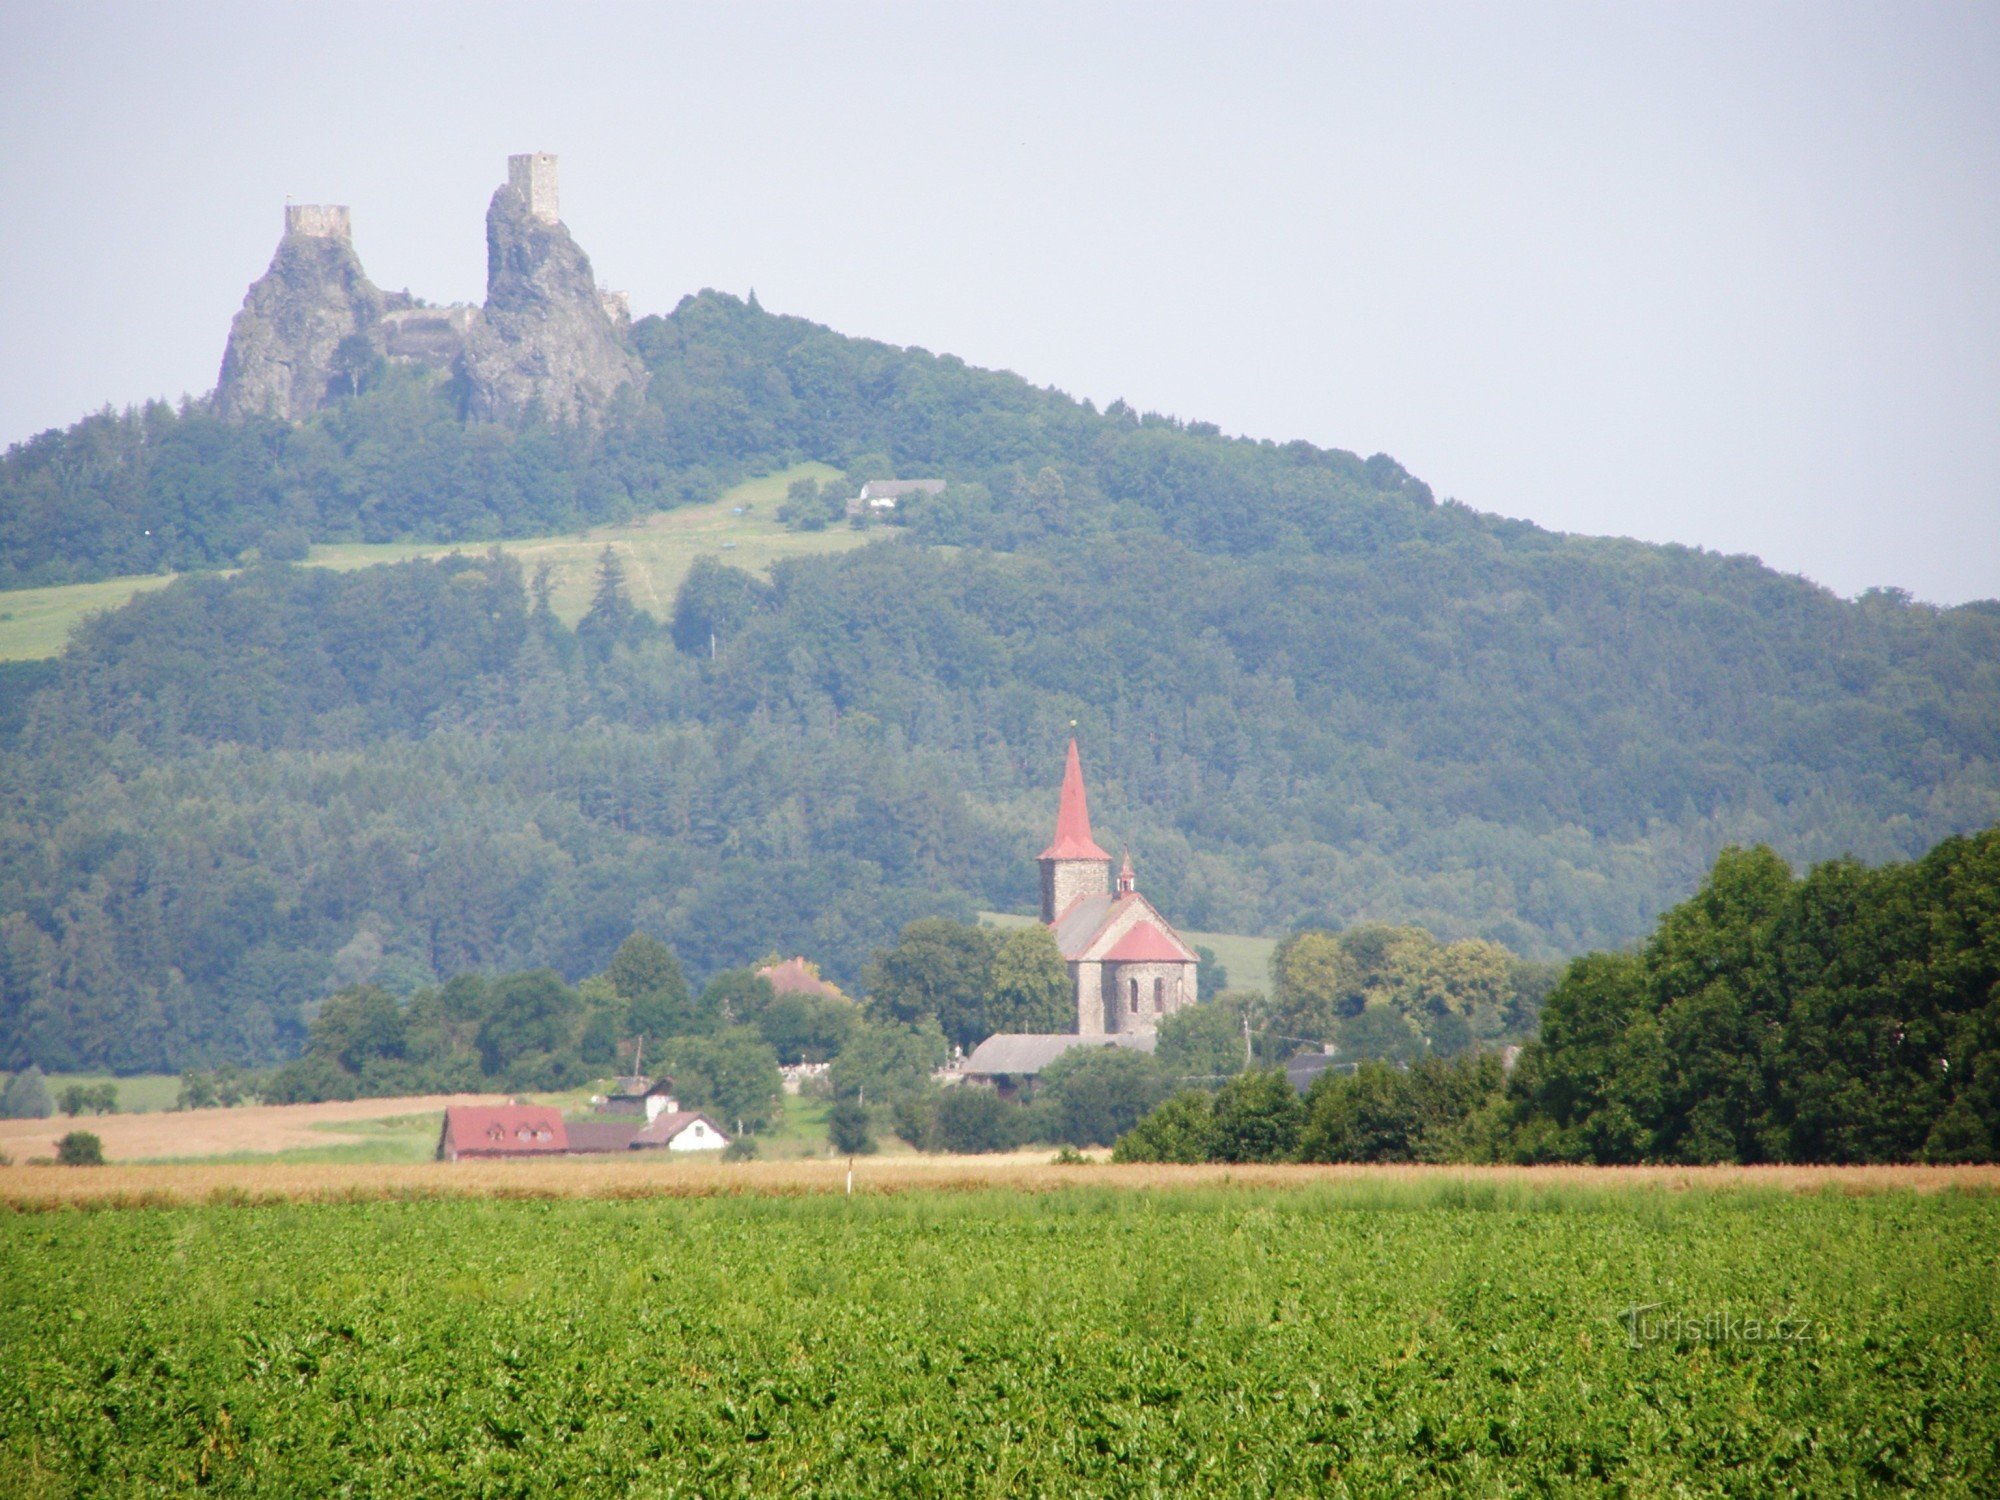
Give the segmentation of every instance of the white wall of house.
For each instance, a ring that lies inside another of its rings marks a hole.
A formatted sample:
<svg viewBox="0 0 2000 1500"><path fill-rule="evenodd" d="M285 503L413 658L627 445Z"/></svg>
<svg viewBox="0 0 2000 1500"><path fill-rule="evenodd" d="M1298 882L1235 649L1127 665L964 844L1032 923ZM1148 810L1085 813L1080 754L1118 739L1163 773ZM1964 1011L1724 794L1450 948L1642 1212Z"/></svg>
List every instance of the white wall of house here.
<svg viewBox="0 0 2000 1500"><path fill-rule="evenodd" d="M709 1126L706 1121L698 1119L685 1126L669 1143L668 1150L678 1152L723 1149L728 1143L720 1133Z"/></svg>

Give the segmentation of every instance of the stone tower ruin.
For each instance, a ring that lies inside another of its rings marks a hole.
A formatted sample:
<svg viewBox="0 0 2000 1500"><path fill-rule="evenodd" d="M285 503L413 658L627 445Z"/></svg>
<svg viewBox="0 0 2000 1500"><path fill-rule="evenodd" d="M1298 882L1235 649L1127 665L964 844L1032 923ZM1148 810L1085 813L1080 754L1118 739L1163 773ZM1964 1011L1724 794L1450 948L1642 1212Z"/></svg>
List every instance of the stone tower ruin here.
<svg viewBox="0 0 2000 1500"><path fill-rule="evenodd" d="M295 235L352 242L351 210L346 205L300 204L287 203L284 213L284 233L288 236Z"/></svg>
<svg viewBox="0 0 2000 1500"><path fill-rule="evenodd" d="M560 219L556 155L534 151L509 156L506 182L492 195L487 216L488 282L485 306L432 306L405 293L383 293L369 281L353 248L350 208L341 204L286 204L285 231L268 271L251 286L232 326L217 386L218 409L233 419L267 416L297 423L341 396L358 394L377 370L392 365L429 370L449 381L464 415L480 421L597 423L621 388L644 389L648 373L631 345L631 310L621 294L598 288L588 259Z"/></svg>
<svg viewBox="0 0 2000 1500"><path fill-rule="evenodd" d="M552 225L560 222L557 168L557 157L552 153L534 152L510 155L508 159L508 183L526 200L530 215L543 223Z"/></svg>

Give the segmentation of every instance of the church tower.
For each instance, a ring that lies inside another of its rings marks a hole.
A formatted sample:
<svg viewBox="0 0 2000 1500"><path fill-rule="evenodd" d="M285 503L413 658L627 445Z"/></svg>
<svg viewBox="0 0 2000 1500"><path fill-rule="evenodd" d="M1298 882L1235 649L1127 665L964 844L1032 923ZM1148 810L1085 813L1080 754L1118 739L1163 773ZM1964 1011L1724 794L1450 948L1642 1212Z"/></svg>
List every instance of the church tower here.
<svg viewBox="0 0 2000 1500"><path fill-rule="evenodd" d="M1073 737L1069 743L1054 840L1039 856L1042 922L1052 925L1078 898L1109 895L1109 855L1093 841L1077 742Z"/></svg>

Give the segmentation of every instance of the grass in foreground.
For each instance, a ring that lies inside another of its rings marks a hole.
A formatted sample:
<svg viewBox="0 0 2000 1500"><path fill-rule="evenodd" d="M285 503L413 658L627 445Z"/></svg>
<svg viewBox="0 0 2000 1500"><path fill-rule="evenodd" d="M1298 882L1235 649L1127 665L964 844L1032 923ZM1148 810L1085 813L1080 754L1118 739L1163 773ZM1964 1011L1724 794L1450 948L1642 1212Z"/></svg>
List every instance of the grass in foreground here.
<svg viewBox="0 0 2000 1500"><path fill-rule="evenodd" d="M708 555L755 573L767 574L772 564L787 557L830 554L862 545L882 534L838 525L814 534L787 531L775 516L793 479L829 479L838 472L826 464L808 463L737 485L716 502L659 512L627 522L596 527L573 534L484 543L328 544L314 547L304 565L342 570L459 552L480 553L493 544L520 560L530 577L544 561L551 567L552 605L561 619L573 625L588 609L601 550L612 545L625 564L629 595L638 608L665 619L682 579L698 557ZM149 575L46 588L0 591L0 660L33 660L59 655L75 626L90 614L122 606L138 593L170 583L173 575Z"/></svg>
<svg viewBox="0 0 2000 1500"><path fill-rule="evenodd" d="M1323 1183L1300 1191L1216 1190L595 1203L433 1202L17 1216L0 1225L0 1468L18 1494L186 1489L447 1494L1344 1494L1501 1492L1993 1494L2000 1485L2000 1355L1992 1341L2000 1266L2000 1199L1989 1195L1648 1193L1375 1197Z"/></svg>

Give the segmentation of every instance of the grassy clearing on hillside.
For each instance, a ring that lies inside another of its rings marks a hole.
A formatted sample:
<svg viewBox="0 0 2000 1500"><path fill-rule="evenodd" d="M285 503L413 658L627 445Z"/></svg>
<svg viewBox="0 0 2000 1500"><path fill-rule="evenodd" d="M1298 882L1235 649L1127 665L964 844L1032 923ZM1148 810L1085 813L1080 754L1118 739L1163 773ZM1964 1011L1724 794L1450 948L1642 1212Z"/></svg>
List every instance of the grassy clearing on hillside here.
<svg viewBox="0 0 2000 1500"><path fill-rule="evenodd" d="M147 575L110 578L82 584L0 591L0 660L38 660L59 655L75 625L92 613L119 608L137 594L168 585L175 575Z"/></svg>
<svg viewBox="0 0 2000 1500"><path fill-rule="evenodd" d="M2000 1197L1604 1193L1376 1200L1324 1185L1300 1191L1075 1192L617 1203L448 1202L193 1209L0 1218L0 1467L15 1493L211 1491L436 1494L1228 1494L1542 1493L1987 1495L2000 1485L2000 1355L1991 1338L2000 1286Z"/></svg>
<svg viewBox="0 0 2000 1500"><path fill-rule="evenodd" d="M1269 993L1275 988L1269 967L1276 945L1276 939L1247 935L1177 929L1187 942L1209 948L1227 971L1229 987L1240 990L1259 990ZM1037 919L1026 915L982 911L978 915L982 924L1005 929L1028 925ZM1203 994L1212 997L1214 990L1204 977Z"/></svg>
<svg viewBox="0 0 2000 1500"><path fill-rule="evenodd" d="M544 561L551 566L553 608L564 621L573 625L588 608L601 551L610 544L624 561L629 596L640 609L665 619L682 579L698 557L708 555L761 575L783 558L836 553L860 546L881 534L837 525L817 534L786 531L775 515L790 483L801 477L828 480L838 472L826 464L808 463L739 484L714 503L653 513L629 522L600 526L566 536L547 536L481 544L329 544L314 547L304 565L342 570L461 552L480 553L492 545L519 559L530 577ZM0 592L0 660L31 660L59 655L74 627L91 613L120 607L136 594L171 583L172 574L111 579L76 585Z"/></svg>

